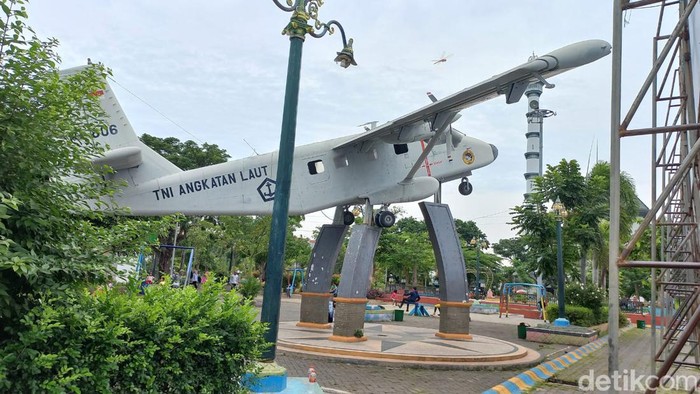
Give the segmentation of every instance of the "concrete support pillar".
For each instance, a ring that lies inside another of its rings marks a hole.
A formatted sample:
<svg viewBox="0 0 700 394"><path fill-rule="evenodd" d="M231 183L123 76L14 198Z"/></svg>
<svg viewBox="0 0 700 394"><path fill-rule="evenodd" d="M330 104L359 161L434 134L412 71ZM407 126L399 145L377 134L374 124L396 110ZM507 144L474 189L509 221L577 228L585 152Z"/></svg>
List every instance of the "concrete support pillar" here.
<svg viewBox="0 0 700 394"><path fill-rule="evenodd" d="M440 321L439 330L435 335L439 337L448 339L469 340L473 339L469 333L469 317L471 304L467 298L468 287L465 264L460 241L454 225L454 221L449 208L446 204L440 204L421 202L419 205L424 216L436 259L440 289Z"/></svg>
<svg viewBox="0 0 700 394"><path fill-rule="evenodd" d="M328 303L332 295L329 291L331 286L333 272L347 229L346 225L323 225L317 238L306 274L305 286L303 290L299 322L296 326L316 328L330 328L332 324L328 323Z"/></svg>
<svg viewBox="0 0 700 394"><path fill-rule="evenodd" d="M332 325L328 322L329 308L329 303L332 298L332 294L328 292L322 293L302 292L302 298L300 316L300 321L296 324L300 327L330 329Z"/></svg>
<svg viewBox="0 0 700 394"><path fill-rule="evenodd" d="M368 337L356 335L359 330L363 330L364 326L364 317L367 298L354 298L336 297L335 317L333 328L333 334L329 339L331 340L345 342L355 342L366 341Z"/></svg>
<svg viewBox="0 0 700 394"><path fill-rule="evenodd" d="M354 225L349 241L345 256L341 273L341 279L338 289L338 297L335 298L336 306L334 320L333 335L328 339L351 342L362 340L367 340L355 337L356 330L363 330L364 326L365 305L367 301L366 294L369 288L374 256L381 229L376 226L362 225Z"/></svg>
<svg viewBox="0 0 700 394"><path fill-rule="evenodd" d="M454 302L440 301L440 318L439 331L435 335L438 337L446 339L473 340L469 330L470 312L471 302Z"/></svg>

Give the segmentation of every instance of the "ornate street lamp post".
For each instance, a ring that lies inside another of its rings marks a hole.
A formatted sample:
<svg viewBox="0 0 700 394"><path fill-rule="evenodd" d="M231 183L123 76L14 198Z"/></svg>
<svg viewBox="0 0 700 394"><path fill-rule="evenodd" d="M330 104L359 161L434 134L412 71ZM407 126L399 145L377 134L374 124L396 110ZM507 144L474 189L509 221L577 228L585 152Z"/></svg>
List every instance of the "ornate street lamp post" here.
<svg viewBox="0 0 700 394"><path fill-rule="evenodd" d="M261 316L261 322L269 324L264 338L272 345L262 355L262 360L274 360L278 332L281 295L283 263L287 229L287 224L293 161L302 52L303 43L307 34L315 38L334 33L333 24L339 28L343 39L343 49L338 53L334 61L344 68L356 64L353 56L352 39L347 41L342 26L335 20L325 23L318 21L318 10L324 0L286 0L287 5L283 5L277 0L272 0L277 7L287 12L293 12L289 23L281 33L290 37L290 47L278 161L268 256L265 273L266 284L264 289ZM313 25L307 24L311 18L315 21Z"/></svg>
<svg viewBox="0 0 700 394"><path fill-rule="evenodd" d="M563 220L568 214L564 205L560 200L558 196L552 207L552 211L555 213L556 221L557 251L557 268L558 290L558 318L554 321L554 325L564 327L570 325L565 313L564 273L563 265L562 232Z"/></svg>
<svg viewBox="0 0 700 394"><path fill-rule="evenodd" d="M471 246L476 248L476 284L475 299L481 299L481 293L480 295L481 290L480 281L480 250L487 247L486 241L479 239L473 238L470 242Z"/></svg>

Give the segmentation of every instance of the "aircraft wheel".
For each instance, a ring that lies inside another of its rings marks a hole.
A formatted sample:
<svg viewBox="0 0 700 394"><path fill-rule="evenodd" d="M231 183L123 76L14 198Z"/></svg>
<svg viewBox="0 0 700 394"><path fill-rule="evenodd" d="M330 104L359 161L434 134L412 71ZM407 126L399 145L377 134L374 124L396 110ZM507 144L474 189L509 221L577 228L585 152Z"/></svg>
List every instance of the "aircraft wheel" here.
<svg viewBox="0 0 700 394"><path fill-rule="evenodd" d="M347 226L353 224L355 220L355 216L352 212L348 211L345 211L343 214L343 224Z"/></svg>
<svg viewBox="0 0 700 394"><path fill-rule="evenodd" d="M375 220L376 224L380 227L387 228L393 226L395 223L395 217L393 213L389 211L381 211L376 215Z"/></svg>
<svg viewBox="0 0 700 394"><path fill-rule="evenodd" d="M467 181L464 181L460 183L458 187L459 193L466 196L471 194L473 190L473 187L471 183Z"/></svg>

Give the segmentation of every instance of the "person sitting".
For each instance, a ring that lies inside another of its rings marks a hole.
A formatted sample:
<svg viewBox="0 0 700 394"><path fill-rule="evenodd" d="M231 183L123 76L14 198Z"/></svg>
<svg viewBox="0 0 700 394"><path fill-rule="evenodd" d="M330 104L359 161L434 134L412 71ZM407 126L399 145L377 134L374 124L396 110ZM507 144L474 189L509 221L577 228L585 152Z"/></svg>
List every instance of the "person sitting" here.
<svg viewBox="0 0 700 394"><path fill-rule="evenodd" d="M402 308L405 303L406 305L406 311L408 312L410 304L417 304L420 300L420 295L419 295L416 287L413 287L412 289L406 297L405 295L398 308Z"/></svg>

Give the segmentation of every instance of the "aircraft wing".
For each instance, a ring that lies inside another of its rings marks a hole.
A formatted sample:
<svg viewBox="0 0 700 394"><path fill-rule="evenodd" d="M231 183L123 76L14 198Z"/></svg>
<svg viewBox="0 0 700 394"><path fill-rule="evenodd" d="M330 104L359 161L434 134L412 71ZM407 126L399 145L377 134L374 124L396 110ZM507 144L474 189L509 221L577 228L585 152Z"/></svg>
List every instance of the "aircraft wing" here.
<svg viewBox="0 0 700 394"><path fill-rule="evenodd" d="M427 131L432 132L439 128L435 124L453 120L457 112L502 94L506 96L507 104L518 102L529 84L538 81L546 82L546 78L592 62L601 58L610 53L610 44L602 40L588 40L566 46L534 59L503 73L444 98L368 131L338 145L333 149L339 149L368 141L380 140L401 142L400 135L405 127L413 128L424 123L428 123L432 126ZM413 133L424 139L432 137L424 132ZM391 138L394 134L398 138Z"/></svg>

